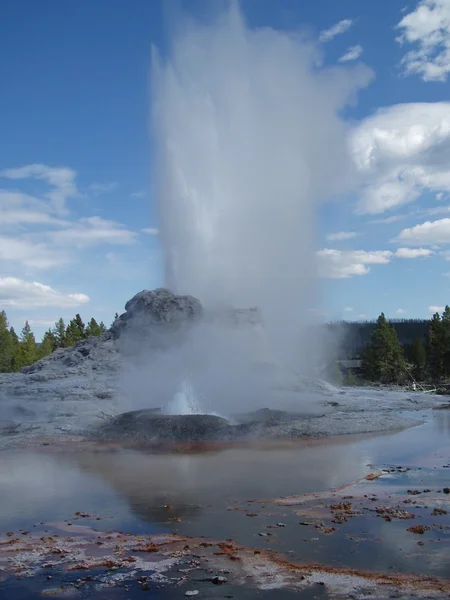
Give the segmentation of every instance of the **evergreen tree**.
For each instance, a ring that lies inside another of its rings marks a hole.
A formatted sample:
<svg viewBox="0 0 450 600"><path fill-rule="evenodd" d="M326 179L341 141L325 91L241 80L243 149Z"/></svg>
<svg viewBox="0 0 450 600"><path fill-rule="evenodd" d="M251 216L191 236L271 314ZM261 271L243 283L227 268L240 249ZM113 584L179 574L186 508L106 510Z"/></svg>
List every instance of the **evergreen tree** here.
<svg viewBox="0 0 450 600"><path fill-rule="evenodd" d="M34 335L32 332L28 321L27 320L23 329L20 338L19 361L19 369L25 366L33 364L38 358L38 351Z"/></svg>
<svg viewBox="0 0 450 600"><path fill-rule="evenodd" d="M86 334L85 325L81 318L82 317L78 314L72 319L66 329L65 336L65 345L68 347L73 345L86 338Z"/></svg>
<svg viewBox="0 0 450 600"><path fill-rule="evenodd" d="M114 320L113 320L112 324L113 326L115 322L119 317L119 315L117 311L114 316Z"/></svg>
<svg viewBox="0 0 450 600"><path fill-rule="evenodd" d="M422 381L425 377L426 358L426 353L424 345L421 339L417 337L413 341L410 351L410 358L413 368L413 374L414 378L418 381Z"/></svg>
<svg viewBox="0 0 450 600"><path fill-rule="evenodd" d="M356 386L357 384L357 380L355 376L351 370L348 370L348 371L344 379L343 384L345 386Z"/></svg>
<svg viewBox="0 0 450 600"><path fill-rule="evenodd" d="M86 337L94 336L98 336L102 333L103 333L105 329L103 323L98 324L95 318L91 318L91 319L88 324L85 331Z"/></svg>
<svg viewBox="0 0 450 600"><path fill-rule="evenodd" d="M334 385L341 386L343 383L343 379L341 370L338 361L334 361L333 365L332 378L332 382Z"/></svg>
<svg viewBox="0 0 450 600"><path fill-rule="evenodd" d="M442 359L442 365L445 378L450 376L450 307L446 305L441 317L442 337L443 352Z"/></svg>
<svg viewBox="0 0 450 600"><path fill-rule="evenodd" d="M40 359L52 353L56 347L56 342L53 331L49 329L49 330L45 332L41 344L40 344L38 353Z"/></svg>
<svg viewBox="0 0 450 600"><path fill-rule="evenodd" d="M13 357L13 348L11 336L10 332L8 328L8 322L6 314L3 310L0 313L0 372L8 372L11 370L11 366Z"/></svg>
<svg viewBox="0 0 450 600"><path fill-rule="evenodd" d="M102 320L99 324L99 335L106 332L107 330L105 325L103 321Z"/></svg>
<svg viewBox="0 0 450 600"><path fill-rule="evenodd" d="M445 350L444 330L441 318L439 313L435 313L429 323L427 349L427 366L430 377L435 381L440 380L444 375L444 363L443 359Z"/></svg>
<svg viewBox="0 0 450 600"><path fill-rule="evenodd" d="M11 362L10 369L13 373L19 369L20 355L20 342L18 337L12 325L9 330L11 340L12 352L12 357Z"/></svg>
<svg viewBox="0 0 450 600"><path fill-rule="evenodd" d="M403 350L394 327L388 323L383 312L377 319L376 326L372 333L370 341L363 353L362 362L362 370L365 378L371 381L377 381L383 383L397 383L404 378L405 370L405 364Z"/></svg>
<svg viewBox="0 0 450 600"><path fill-rule="evenodd" d="M66 327L63 319L61 317L55 324L53 331L55 342L56 348L66 347Z"/></svg>

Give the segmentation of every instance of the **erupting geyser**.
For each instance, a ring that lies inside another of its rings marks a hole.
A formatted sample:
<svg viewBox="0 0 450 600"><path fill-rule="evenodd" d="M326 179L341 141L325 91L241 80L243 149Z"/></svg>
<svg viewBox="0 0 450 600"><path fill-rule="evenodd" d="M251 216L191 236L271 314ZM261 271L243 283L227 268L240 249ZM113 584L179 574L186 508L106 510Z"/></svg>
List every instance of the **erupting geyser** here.
<svg viewBox="0 0 450 600"><path fill-rule="evenodd" d="M319 50L314 42L297 33L268 29L249 29L236 3L232 3L230 8L206 24L188 18L175 31L167 57L153 53L152 115L155 156L155 178L160 220L160 233L165 259L166 286L177 293L194 295L207 309L219 310L225 307L259 307L264 318L266 335L276 361L309 374L316 358L309 335L301 335L309 321L309 311L316 304L315 211L318 202L345 189L350 172L345 125L339 113L357 89L369 83L371 72L363 66L321 68ZM223 374L217 388L234 379L234 349L221 356ZM178 382L187 366L180 363ZM207 354L223 348L219 341Z"/></svg>
<svg viewBox="0 0 450 600"><path fill-rule="evenodd" d="M186 377L182 381L179 391L176 392L165 408L164 412L169 415L184 414L201 414L204 412L196 396L192 385Z"/></svg>

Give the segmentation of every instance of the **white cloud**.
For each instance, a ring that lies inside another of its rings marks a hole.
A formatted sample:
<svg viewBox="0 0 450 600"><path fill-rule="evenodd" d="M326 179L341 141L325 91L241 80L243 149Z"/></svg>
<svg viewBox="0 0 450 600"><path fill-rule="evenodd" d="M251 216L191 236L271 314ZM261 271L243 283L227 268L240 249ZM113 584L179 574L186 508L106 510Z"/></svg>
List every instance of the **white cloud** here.
<svg viewBox="0 0 450 600"><path fill-rule="evenodd" d="M340 21L326 30L322 30L319 35L319 40L324 43L332 40L338 35L345 33L354 23L354 21L350 19L345 19Z"/></svg>
<svg viewBox="0 0 450 600"><path fill-rule="evenodd" d="M53 327L58 319L59 319L59 317L55 317L55 319L28 319L29 325L33 327Z"/></svg>
<svg viewBox="0 0 450 600"><path fill-rule="evenodd" d="M399 308L396 310L396 314L405 314L407 311L405 309Z"/></svg>
<svg viewBox="0 0 450 600"><path fill-rule="evenodd" d="M398 236L397 240L412 246L423 245L446 244L450 243L450 218L446 218L434 221L428 221L410 228L403 229Z"/></svg>
<svg viewBox="0 0 450 600"><path fill-rule="evenodd" d="M366 320L367 318L367 314L363 313L361 313L357 315L357 319L360 320Z"/></svg>
<svg viewBox="0 0 450 600"><path fill-rule="evenodd" d="M352 307L345 307L344 310L344 312L353 312L354 310L354 308Z"/></svg>
<svg viewBox="0 0 450 600"><path fill-rule="evenodd" d="M122 245L131 244L136 241L137 234L119 223L112 221L103 219L97 216L81 219L69 228L57 231L51 234L51 239L55 244L70 245L74 245L78 247L83 247L101 244L113 244Z"/></svg>
<svg viewBox="0 0 450 600"><path fill-rule="evenodd" d="M355 164L359 174L361 189L357 212L377 214L410 202L414 200L427 190L437 193L450 191L450 102L438 102L436 103L424 103L402 104L380 109L372 116L364 120L351 132L350 141Z"/></svg>
<svg viewBox="0 0 450 600"><path fill-rule="evenodd" d="M57 212L60 214L66 213L66 202L69 198L73 198L80 195L76 186L76 172L70 168L64 167L51 167L47 165L39 164L31 164L23 167L4 169L0 172L0 177L15 180L30 179L28 178L42 180L48 183L51 188L45 195L50 201Z"/></svg>
<svg viewBox="0 0 450 600"><path fill-rule="evenodd" d="M445 82L450 72L450 0L421 0L414 9L403 17L396 27L402 31L397 40L400 44L411 44L414 48L407 52L401 63L404 69L404 75L410 75L415 74L420 76L423 81Z"/></svg>
<svg viewBox="0 0 450 600"><path fill-rule="evenodd" d="M54 168L43 165L36 164L0 171L0 177L13 181L33 178L42 180L48 186L39 197L14 189L0 189L0 274L10 271L11 265L17 271L13 274L28 277L31 270L49 269L64 266L76 261L76 250L97 245L125 245L137 241L139 233L131 231L119 223L96 216L78 219L69 216L63 219L59 216L67 199L79 195L75 182L75 171L68 168ZM90 191L97 194L113 189L117 184L113 183L97 184L90 185ZM23 273L17 270L22 267Z"/></svg>
<svg viewBox="0 0 450 600"><path fill-rule="evenodd" d="M48 205L37 198L28 194L16 191L0 189L0 228L3 229L13 226L28 225L44 225L63 226L68 224L68 221L56 217L52 215L52 211Z"/></svg>
<svg viewBox="0 0 450 600"><path fill-rule="evenodd" d="M0 267L2 263L9 268L11 264L16 263L28 268L37 269L48 269L62 266L68 264L72 261L69 255L66 251L60 249L57 251L48 244L33 240L32 238L25 236L16 237L0 235Z"/></svg>
<svg viewBox="0 0 450 600"><path fill-rule="evenodd" d="M7 308L9 307L21 309L44 307L75 307L89 302L89 297L81 293L69 293L67 294L59 292L47 285L37 282L24 281L15 277L0 277L0 305Z"/></svg>
<svg viewBox="0 0 450 600"><path fill-rule="evenodd" d="M118 188L118 183L116 182L110 182L106 183L94 183L90 185L89 184L88 191L91 193L96 196L101 194L110 192Z"/></svg>
<svg viewBox="0 0 450 600"><path fill-rule="evenodd" d="M428 311L432 314L437 313L442 313L445 309L445 307L443 306L438 306L432 305L428 307Z"/></svg>
<svg viewBox="0 0 450 600"><path fill-rule="evenodd" d="M350 232L343 231L327 235L326 238L329 241L342 241L347 240L353 238L358 235L356 232Z"/></svg>
<svg viewBox="0 0 450 600"><path fill-rule="evenodd" d="M145 228L141 230L142 232L147 234L150 235L158 235L159 233L159 232L158 228Z"/></svg>
<svg viewBox="0 0 450 600"><path fill-rule="evenodd" d="M142 198L146 196L147 195L145 191L144 190L141 190L134 192L130 194L130 197L133 198Z"/></svg>
<svg viewBox="0 0 450 600"><path fill-rule="evenodd" d="M344 278L368 274L371 268L368 265L389 263L393 254L389 251L370 251L358 250L342 251L334 249L323 249L317 252L319 260L319 272L322 277L331 278Z"/></svg>
<svg viewBox="0 0 450 600"><path fill-rule="evenodd" d="M395 254L396 257L409 259L421 257L427 257L432 255L435 253L431 249L421 248L398 248Z"/></svg>
<svg viewBox="0 0 450 600"><path fill-rule="evenodd" d="M357 45L353 46L350 46L345 54L343 55L339 58L339 62L347 62L356 60L362 55L363 51L363 49L361 45Z"/></svg>

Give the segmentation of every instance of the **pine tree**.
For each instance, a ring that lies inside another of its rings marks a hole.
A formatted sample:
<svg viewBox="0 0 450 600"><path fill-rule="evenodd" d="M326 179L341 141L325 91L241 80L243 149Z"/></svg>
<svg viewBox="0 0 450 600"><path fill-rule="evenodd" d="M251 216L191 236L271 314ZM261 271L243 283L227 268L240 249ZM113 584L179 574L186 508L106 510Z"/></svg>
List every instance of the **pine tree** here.
<svg viewBox="0 0 450 600"><path fill-rule="evenodd" d="M443 332L444 331L441 319L439 313L435 313L429 323L427 347L427 365L429 374L433 381L439 381L444 375L444 364L443 360L445 348L445 342Z"/></svg>
<svg viewBox="0 0 450 600"><path fill-rule="evenodd" d="M450 307L446 305L441 317L442 337L443 352L442 359L443 372L445 377L450 377Z"/></svg>
<svg viewBox="0 0 450 600"><path fill-rule="evenodd" d="M53 352L56 347L56 342L53 331L49 329L49 330L45 332L41 344L40 344L38 353L40 358L47 356Z"/></svg>
<svg viewBox="0 0 450 600"><path fill-rule="evenodd" d="M38 358L38 351L34 335L32 332L28 320L25 324L20 337L19 364L19 368L33 364Z"/></svg>
<svg viewBox="0 0 450 600"><path fill-rule="evenodd" d="M66 327L63 319L61 317L55 324L53 331L54 338L55 340L56 348L61 348L66 347Z"/></svg>
<svg viewBox="0 0 450 600"><path fill-rule="evenodd" d="M13 327L11 326L9 331L10 333L12 349L12 357L11 361L10 370L13 372L18 371L19 367L20 344L19 339Z"/></svg>
<svg viewBox="0 0 450 600"><path fill-rule="evenodd" d="M73 345L86 338L86 331L84 322L82 321L81 317L78 313L73 320L72 319L66 329L65 336L65 345L68 347Z"/></svg>
<svg viewBox="0 0 450 600"><path fill-rule="evenodd" d="M85 331L87 337L93 336L97 336L104 332L101 326L102 324L99 325L95 319L96 318L91 318L91 319L88 324Z"/></svg>
<svg viewBox="0 0 450 600"><path fill-rule="evenodd" d="M420 338L416 337L413 341L410 352L410 357L413 368L413 375L416 381L421 381L425 378L426 356L425 346Z"/></svg>
<svg viewBox="0 0 450 600"><path fill-rule="evenodd" d="M355 376L351 370L348 370L348 371L344 379L343 384L345 386L356 386L357 384L357 380Z"/></svg>
<svg viewBox="0 0 450 600"><path fill-rule="evenodd" d="M0 372L7 372L11 371L11 368L13 356L13 345L10 332L8 328L8 322L6 314L3 310L0 313Z"/></svg>
<svg viewBox="0 0 450 600"><path fill-rule="evenodd" d="M114 324L119 317L119 315L117 311L114 316L114 319L111 325L111 326L114 325Z"/></svg>
<svg viewBox="0 0 450 600"><path fill-rule="evenodd" d="M377 381L383 383L397 383L404 378L405 370L405 365L403 349L398 339L396 331L392 325L387 322L383 312L377 319L377 324L372 333L370 341L363 353L362 362L362 370L365 378L371 381Z"/></svg>

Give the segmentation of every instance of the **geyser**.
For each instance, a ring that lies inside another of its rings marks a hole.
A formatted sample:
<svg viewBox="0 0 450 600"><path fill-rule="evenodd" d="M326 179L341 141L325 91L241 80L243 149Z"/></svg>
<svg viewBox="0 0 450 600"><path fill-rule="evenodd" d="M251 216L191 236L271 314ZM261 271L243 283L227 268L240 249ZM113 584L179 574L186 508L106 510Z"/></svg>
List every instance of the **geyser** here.
<svg viewBox="0 0 450 600"><path fill-rule="evenodd" d="M317 46L300 34L270 29L249 29L236 2L207 24L187 18L176 28L168 55L162 57L155 51L153 56L152 101L156 191L160 217L160 234L165 256L166 286L177 293L189 293L200 299L204 306L260 307L272 347L281 360L310 369L311 340L302 338L301 333L308 322L308 311L316 305L315 212L318 201L343 190L348 181L349 167L345 124L339 113L358 88L368 83L372 74L365 66L320 68Z"/></svg>
<svg viewBox="0 0 450 600"><path fill-rule="evenodd" d="M142 387L160 397L164 393L166 410L195 413L200 411L226 414L273 404L273 396L267 391L281 383L270 369L254 369L258 355L265 354L273 365L282 365L299 375L311 375L318 356L310 335L305 334L311 308L316 306L315 213L318 202L346 188L350 162L346 138L346 126L339 113L358 88L368 83L371 73L365 66L320 68L317 45L298 33L248 28L236 2L206 24L189 18L182 21L172 37L167 55L152 54L152 116L155 164L154 179L159 212L160 238L164 250L166 287L179 294L190 294L199 299L208 314L226 313L229 309L258 307L264 323L263 336L254 324L234 329L216 320L201 322L180 346L148 359ZM188 372L188 382L181 383ZM135 389L138 380L133 374Z"/></svg>

